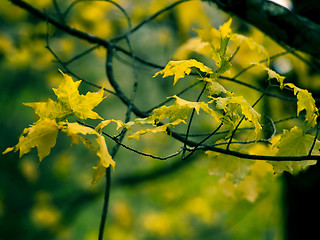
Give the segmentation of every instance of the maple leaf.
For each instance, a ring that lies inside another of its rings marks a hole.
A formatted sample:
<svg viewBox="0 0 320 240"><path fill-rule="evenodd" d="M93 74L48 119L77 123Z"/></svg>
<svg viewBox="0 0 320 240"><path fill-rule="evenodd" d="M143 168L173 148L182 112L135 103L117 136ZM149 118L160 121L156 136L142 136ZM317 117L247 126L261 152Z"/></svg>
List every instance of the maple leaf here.
<svg viewBox="0 0 320 240"><path fill-rule="evenodd" d="M98 92L89 92L85 95L80 95L78 90L81 80L74 82L71 77L61 72L63 74L64 78L57 89L53 89L59 101L71 109L74 114L78 117L84 120L88 118L93 119L103 119L95 112L91 110L95 107L104 99L102 89Z"/></svg>
<svg viewBox="0 0 320 240"><path fill-rule="evenodd" d="M41 120L41 118L58 119L62 119L66 117L72 113L71 109L67 107L61 102L56 102L49 98L47 102L38 102L26 103L22 103L25 105L33 108L35 112L39 117Z"/></svg>
<svg viewBox="0 0 320 240"><path fill-rule="evenodd" d="M306 110L305 122L306 121L307 121L307 125L311 127L314 127L317 123L317 118L319 115L318 111L319 111L315 104L315 101L311 94L307 90L298 88L294 84L290 83L285 84L285 86L292 88L294 91L294 93L297 97L297 117L301 111Z"/></svg>
<svg viewBox="0 0 320 240"><path fill-rule="evenodd" d="M289 130L284 130L284 131L279 142L275 144L275 147L278 148L278 153L277 151L276 156L304 156L308 155L314 140L314 136L307 134L303 133L303 130L299 127L295 126ZM267 161L273 166L275 174L279 174L285 171L292 173L290 174L295 174L311 165L316 164L317 160L307 160L303 161ZM314 148L311 154L319 155L320 142L317 140Z"/></svg>
<svg viewBox="0 0 320 240"><path fill-rule="evenodd" d="M54 101L49 98L47 102L42 102L24 103L24 105L28 106L33 108L40 119L44 118L55 119L59 121L63 120L69 116L73 114L80 118L84 120L88 118L95 119L102 119L96 112L92 111L104 98L102 89L98 92L89 92L85 95L79 94L78 88L81 82L81 80L74 82L71 77L61 72L64 77L62 81L57 89L53 88L53 90L57 97L58 101Z"/></svg>
<svg viewBox="0 0 320 240"><path fill-rule="evenodd" d="M156 73L155 73L153 77L155 77L160 74L163 74L163 78L174 75L174 81L173 85L175 85L177 81L181 78L182 78L187 74L188 76L191 72L191 68L194 67L198 68L199 70L208 74L213 73L212 69L206 66L202 63L194 59L193 59L188 60L174 61L169 61L169 62L164 69Z"/></svg>
<svg viewBox="0 0 320 240"><path fill-rule="evenodd" d="M18 144L13 147L7 149L2 153L5 154L11 151L17 152L19 149L20 153L20 158L25 154L31 151L32 148L37 147L39 159L41 162L43 158L50 154L51 148L55 146L58 133L60 128L56 121L47 118L43 118L36 122L28 128L25 128L21 136L20 136Z"/></svg>
<svg viewBox="0 0 320 240"><path fill-rule="evenodd" d="M139 119L126 123L125 125L127 129L131 129L133 125L138 124L138 123L142 125L147 124L151 124L152 126L151 128L145 129L140 130L129 136L129 138L133 138L138 140L140 135L150 132L153 133L162 132L166 132L168 127L174 127L181 123L186 123L183 119L187 119L190 113L194 109L198 115L201 110L205 112L215 118L216 122L221 122L219 114L209 107L208 103L202 102L193 102L185 100L177 96L173 96L169 98L175 98L176 101L170 106L162 106L159 108L153 110L153 115L146 118ZM169 123L163 124L159 126L156 124L165 119L169 119L170 121Z"/></svg>

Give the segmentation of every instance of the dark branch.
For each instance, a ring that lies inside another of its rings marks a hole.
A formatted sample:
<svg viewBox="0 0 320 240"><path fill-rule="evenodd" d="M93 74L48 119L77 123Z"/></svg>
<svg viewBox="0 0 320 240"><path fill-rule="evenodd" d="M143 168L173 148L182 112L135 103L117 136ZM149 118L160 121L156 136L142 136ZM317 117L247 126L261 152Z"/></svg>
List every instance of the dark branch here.
<svg viewBox="0 0 320 240"><path fill-rule="evenodd" d="M228 1L212 0L211 1L216 3L221 9L236 15L256 27L275 40L276 42L284 44L307 53L320 60L320 26L312 21L308 19L298 15L283 7L270 1L260 0L230 0Z"/></svg>

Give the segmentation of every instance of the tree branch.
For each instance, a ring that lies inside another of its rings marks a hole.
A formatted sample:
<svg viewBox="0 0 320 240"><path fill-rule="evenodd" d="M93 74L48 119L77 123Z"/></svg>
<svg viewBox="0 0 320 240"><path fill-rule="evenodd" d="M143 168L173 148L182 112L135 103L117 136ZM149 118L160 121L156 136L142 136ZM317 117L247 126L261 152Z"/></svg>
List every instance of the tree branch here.
<svg viewBox="0 0 320 240"><path fill-rule="evenodd" d="M210 0L216 3L218 7L225 11L229 12L238 16L247 22L258 28L277 42L305 52L318 59L320 59L320 26L312 21L296 14L285 8L273 2L264 0L231 0L227 1L215 0Z"/></svg>

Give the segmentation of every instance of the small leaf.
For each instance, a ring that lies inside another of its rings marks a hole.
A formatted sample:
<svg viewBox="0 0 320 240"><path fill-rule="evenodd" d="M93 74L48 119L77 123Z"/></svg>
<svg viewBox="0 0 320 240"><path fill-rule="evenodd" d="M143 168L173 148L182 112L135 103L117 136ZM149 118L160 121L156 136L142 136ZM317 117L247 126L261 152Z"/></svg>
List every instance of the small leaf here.
<svg viewBox="0 0 320 240"><path fill-rule="evenodd" d="M199 70L208 74L213 73L212 69L204 65L204 64L193 59L189 59L191 60L173 61L169 61L169 62L164 69L156 73L153 77L155 77L160 74L163 74L163 78L174 75L174 86L180 78L182 78L187 74L188 76L191 72L191 68L194 67L198 68Z"/></svg>
<svg viewBox="0 0 320 240"><path fill-rule="evenodd" d="M112 122L115 122L117 124L117 128L115 129L119 130L120 128L125 126L125 124L120 120L116 120L113 119L109 120L105 120L101 122L101 123L97 125L96 130L97 131L101 131L101 130Z"/></svg>
<svg viewBox="0 0 320 240"><path fill-rule="evenodd" d="M280 89L283 89L284 85L284 81L285 77L283 76L282 76L276 72L267 67L264 66L264 68L267 72L268 76L268 80L272 79L276 79L280 84Z"/></svg>

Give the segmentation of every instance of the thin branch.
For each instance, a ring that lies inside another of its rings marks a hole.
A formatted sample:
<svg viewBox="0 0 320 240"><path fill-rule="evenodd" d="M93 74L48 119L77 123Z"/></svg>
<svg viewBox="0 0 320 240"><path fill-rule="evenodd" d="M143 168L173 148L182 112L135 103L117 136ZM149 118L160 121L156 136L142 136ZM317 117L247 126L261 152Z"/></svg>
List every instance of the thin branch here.
<svg viewBox="0 0 320 240"><path fill-rule="evenodd" d="M75 61L81 58L82 57L83 57L99 47L99 45L96 45L92 47L73 57L69 60L68 61L64 61L64 64L68 65L74 61Z"/></svg>
<svg viewBox="0 0 320 240"><path fill-rule="evenodd" d="M316 130L316 134L313 141L312 145L308 154L309 157L311 155L316 143L319 130L319 126L317 124Z"/></svg>
<svg viewBox="0 0 320 240"><path fill-rule="evenodd" d="M192 121L194 117L195 111L195 109L193 109L191 115L187 128L187 132L186 132L184 144L183 149L184 149L182 153L182 159L184 159L184 155L185 155L186 148L188 137L190 130ZM206 83L203 88L198 97L196 101L197 102L199 101L205 90L207 85L207 83Z"/></svg>
<svg viewBox="0 0 320 240"><path fill-rule="evenodd" d="M231 143L235 133L242 122L245 118L245 117L244 115L236 126L234 130L233 130L228 144L226 149L229 150L230 143ZM263 98L264 94L262 94L259 98L252 106L253 109L257 103Z"/></svg>
<svg viewBox="0 0 320 240"><path fill-rule="evenodd" d="M99 233L98 240L103 240L104 231L106 219L107 216L109 203L111 186L111 172L110 165L107 169L106 167L106 181L105 190L103 207L102 211L100 224L99 229ZM114 157L113 155L112 157Z"/></svg>
<svg viewBox="0 0 320 240"><path fill-rule="evenodd" d="M276 54L268 58L263 59L257 63L261 63L260 64L279 57L293 52L292 50L290 51L291 50L286 50L286 51ZM236 74L233 78L235 79L237 78L245 72L258 65L254 63L253 63L248 66L249 67L244 68Z"/></svg>
<svg viewBox="0 0 320 240"><path fill-rule="evenodd" d="M111 40L114 42L118 41L137 31L138 30L147 23L151 21L160 15L170 10L176 6L180 4L192 0L180 0L162 9L146 19L139 24L135 27L123 35L115 38Z"/></svg>
<svg viewBox="0 0 320 240"><path fill-rule="evenodd" d="M179 96L180 96L184 93L198 85L202 83L203 82L198 81L194 83L187 87L178 93L174 95ZM149 110L146 111L147 114L149 114L155 109L160 107L169 102L173 100L172 98L166 98L168 99L155 106Z"/></svg>
<svg viewBox="0 0 320 240"><path fill-rule="evenodd" d="M192 156L198 148L203 143L217 133L222 126L223 126L223 122L221 122L219 126L208 136L201 141L195 145L190 154L188 155L184 158L181 160L185 160ZM187 142L186 140L185 142Z"/></svg>

